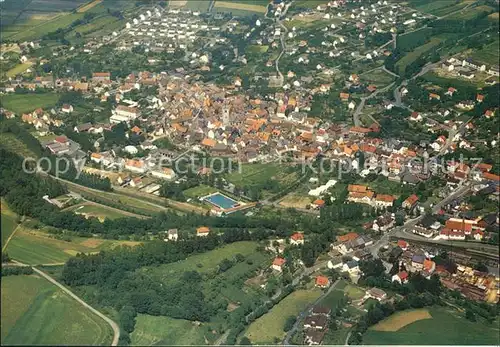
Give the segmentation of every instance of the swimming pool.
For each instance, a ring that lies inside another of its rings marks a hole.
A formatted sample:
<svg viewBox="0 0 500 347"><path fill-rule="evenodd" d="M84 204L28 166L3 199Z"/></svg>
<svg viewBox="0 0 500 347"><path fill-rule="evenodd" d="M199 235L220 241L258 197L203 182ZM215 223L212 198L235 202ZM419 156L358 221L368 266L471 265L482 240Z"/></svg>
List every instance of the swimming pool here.
<svg viewBox="0 0 500 347"><path fill-rule="evenodd" d="M203 199L214 205L224 210L232 208L238 206L239 204L238 202L220 193L215 193Z"/></svg>

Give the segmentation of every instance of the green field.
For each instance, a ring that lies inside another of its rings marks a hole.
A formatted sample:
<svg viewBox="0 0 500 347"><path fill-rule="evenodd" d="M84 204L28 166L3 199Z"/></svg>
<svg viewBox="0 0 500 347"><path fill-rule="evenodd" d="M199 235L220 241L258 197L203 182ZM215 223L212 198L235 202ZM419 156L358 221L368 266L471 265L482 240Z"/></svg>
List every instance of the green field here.
<svg viewBox="0 0 500 347"><path fill-rule="evenodd" d="M403 345L407 344L424 345L432 343L434 345L498 345L499 328L497 324L489 325L483 322L471 322L465 319L462 314L456 311L442 308L430 308L430 313L433 319L426 319L417 321L405 326L394 332L369 330L363 337L363 344L392 345L398 344Z"/></svg>
<svg viewBox="0 0 500 347"><path fill-rule="evenodd" d="M1 243L3 248L5 242L13 232L17 226L17 215L9 209L4 201L2 199L1 204Z"/></svg>
<svg viewBox="0 0 500 347"><path fill-rule="evenodd" d="M479 50L475 50L472 55L472 58L489 66L498 66L500 57L499 53L500 47L498 38L497 40Z"/></svg>
<svg viewBox="0 0 500 347"><path fill-rule="evenodd" d="M394 77L383 70L381 69L377 69L364 74L360 74L360 79L364 82L368 84L373 84L377 86L377 88L380 88L388 85L394 81Z"/></svg>
<svg viewBox="0 0 500 347"><path fill-rule="evenodd" d="M58 264L63 263L78 253L89 253L107 249L111 249L119 245L127 245L132 246L140 244L140 242L126 241L108 240L89 238L72 237L70 242L50 237L50 234L42 231L36 231L21 225L14 236L10 241L6 250L10 257L21 262L33 265L40 264Z"/></svg>
<svg viewBox="0 0 500 347"><path fill-rule="evenodd" d="M106 219L112 219L110 220L121 218L129 217L134 216L132 217L142 218L142 216L129 213L116 209L105 206L105 205L89 203L84 203L69 207L68 211L72 211L75 213L84 215L90 217L95 217L102 221Z"/></svg>
<svg viewBox="0 0 500 347"><path fill-rule="evenodd" d="M486 13L487 14L494 12L494 8L489 6L483 5L482 5L474 7L466 9L468 10L458 12L446 17L446 19L461 20L469 20L474 19L482 14Z"/></svg>
<svg viewBox="0 0 500 347"><path fill-rule="evenodd" d="M192 321L178 319L162 316L154 316L139 314L136 319L136 323L135 328L131 336L132 345L203 345L205 342L202 328L198 326Z"/></svg>
<svg viewBox="0 0 500 347"><path fill-rule="evenodd" d="M199 185L199 186L194 187L183 191L184 196L188 198L193 198L193 199L208 195L212 193L219 191L215 188L210 186L203 185Z"/></svg>
<svg viewBox="0 0 500 347"><path fill-rule="evenodd" d="M225 245L221 247L208 252L191 256L182 261L170 264L166 264L151 268L145 268L142 270L159 277L162 281L167 282L178 279L181 274L187 271L196 271L200 273L206 273L215 270L220 262L225 259L230 259L239 253L246 257L256 252L256 249L258 245L256 242L248 241L242 241Z"/></svg>
<svg viewBox="0 0 500 347"><path fill-rule="evenodd" d="M321 290L317 289L311 290L299 290L294 292L285 298L271 309L270 311L251 323L245 334L251 341L252 343L265 344L273 344L281 341L285 334L283 330L285 320L290 316L296 316L321 295Z"/></svg>
<svg viewBox="0 0 500 347"><path fill-rule="evenodd" d="M112 338L112 332L107 323L84 308L73 299L46 280L35 275L20 275L3 277L1 283L1 312L2 316L1 333L1 343L7 345L17 345L21 344L28 345L38 344L51 345L98 345L109 344Z"/></svg>
<svg viewBox="0 0 500 347"><path fill-rule="evenodd" d="M17 75L22 73L32 66L32 63L21 63L23 64L19 64L14 67L6 72L6 76L9 77L14 77Z"/></svg>
<svg viewBox="0 0 500 347"><path fill-rule="evenodd" d="M0 137L0 146L9 151L17 154L27 158L28 157L35 158L38 156L31 152L23 142L16 138L14 134L10 133L3 133Z"/></svg>
<svg viewBox="0 0 500 347"><path fill-rule="evenodd" d="M298 176L296 172L293 172L293 168L272 163L266 164L254 163L256 164L243 164L240 168L240 172L236 171L228 175L227 178L230 182L238 186L241 186L257 184L262 184L266 182L270 179L278 180L280 183L289 184L296 180Z"/></svg>
<svg viewBox="0 0 500 347"><path fill-rule="evenodd" d="M431 14L439 17L444 16L451 13L459 10L465 7L473 1L461 1L457 2L456 0L438 0L434 1L422 0L413 0L409 2L413 7L419 11Z"/></svg>
<svg viewBox="0 0 500 347"><path fill-rule="evenodd" d="M418 47L412 51L407 53L406 55L397 62L395 66L400 75L404 74L406 67L418 59L421 55L429 53L432 49L440 44L444 39L435 37L432 37L429 42L423 45Z"/></svg>
<svg viewBox="0 0 500 347"><path fill-rule="evenodd" d="M28 94L13 94L3 95L0 97L3 107L19 115L23 113L31 112L38 108L47 109L52 107L56 105L59 99L59 95L55 93L30 93Z"/></svg>
<svg viewBox="0 0 500 347"><path fill-rule="evenodd" d="M356 285L348 284L344 289L345 294L351 299L354 300L358 300L364 297L365 293L365 291L357 286Z"/></svg>

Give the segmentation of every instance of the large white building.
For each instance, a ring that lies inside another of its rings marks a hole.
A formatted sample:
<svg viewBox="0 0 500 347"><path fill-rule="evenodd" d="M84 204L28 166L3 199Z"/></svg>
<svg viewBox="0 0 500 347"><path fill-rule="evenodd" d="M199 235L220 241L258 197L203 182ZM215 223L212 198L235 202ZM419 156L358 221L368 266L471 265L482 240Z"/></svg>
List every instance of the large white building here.
<svg viewBox="0 0 500 347"><path fill-rule="evenodd" d="M167 180L172 180L176 176L174 171L172 169L168 168L164 168L160 170L151 171L151 175L154 177Z"/></svg>
<svg viewBox="0 0 500 347"><path fill-rule="evenodd" d="M140 114L138 108L119 105L114 111L113 115L110 118L110 123L113 123L128 122L137 118Z"/></svg>

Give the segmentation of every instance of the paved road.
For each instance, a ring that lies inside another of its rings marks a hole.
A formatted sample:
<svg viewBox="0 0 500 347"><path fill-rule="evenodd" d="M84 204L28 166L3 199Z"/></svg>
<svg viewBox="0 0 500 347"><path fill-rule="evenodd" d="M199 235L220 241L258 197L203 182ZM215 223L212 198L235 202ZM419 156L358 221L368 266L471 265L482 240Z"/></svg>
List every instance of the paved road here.
<svg viewBox="0 0 500 347"><path fill-rule="evenodd" d="M409 234L413 236L412 229L415 225L419 223L424 216L425 215L420 216L415 218L408 221L403 225L392 229L386 233L377 241L373 244L367 247L367 248L371 253L374 258L378 258L378 253L381 248L388 244L391 237L397 235L402 232ZM435 205L433 206L432 211L433 213L437 213L442 207L458 197L462 196L468 192L470 188L470 185L465 185L458 188L452 193ZM433 242L433 240L429 240L429 242Z"/></svg>
<svg viewBox="0 0 500 347"><path fill-rule="evenodd" d="M120 334L120 330L118 324L88 304L77 296L75 294L53 278L47 274L33 266L32 267L33 271L43 277L50 282L58 287L90 311L98 316L108 323L111 327L113 329L114 335L111 346L117 346L119 340ZM13 261L14 264L20 266L30 266L16 261Z"/></svg>
<svg viewBox="0 0 500 347"><path fill-rule="evenodd" d="M394 82L389 85L381 89L379 89L373 93L366 97L362 97L360 102L353 115L353 121L356 127L357 126L361 126L360 116L365 104L366 100L368 100L374 97L379 94L379 93L384 92L389 89L394 85ZM376 123L378 123L374 118L370 116Z"/></svg>
<svg viewBox="0 0 500 347"><path fill-rule="evenodd" d="M290 342L289 342L293 335L299 328L302 323L302 319L310 313L314 306L316 306L320 301L334 290L336 286L340 281L341 279L339 278L331 285L329 289L325 292L317 299L311 304L303 311L298 316L296 321L291 330L288 331L283 342L284 346L290 345Z"/></svg>

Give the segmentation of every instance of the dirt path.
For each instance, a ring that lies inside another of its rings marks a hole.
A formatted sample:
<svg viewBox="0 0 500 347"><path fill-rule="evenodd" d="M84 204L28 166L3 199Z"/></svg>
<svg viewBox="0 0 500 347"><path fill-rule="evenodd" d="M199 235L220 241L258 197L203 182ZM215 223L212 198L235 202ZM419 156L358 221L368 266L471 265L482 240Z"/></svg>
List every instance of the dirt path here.
<svg viewBox="0 0 500 347"><path fill-rule="evenodd" d="M17 230L21 224L18 224L14 230L6 241L2 249L2 253L3 252L5 251L8 244L15 234Z"/></svg>
<svg viewBox="0 0 500 347"><path fill-rule="evenodd" d="M109 324L113 330L114 336L112 341L111 346L117 346L119 340L120 334L120 330L118 324L88 304L63 285L47 274L33 266L32 267L34 272L35 272L50 282L58 287L86 308L101 318ZM12 261L16 264L20 266L30 266L16 261Z"/></svg>

